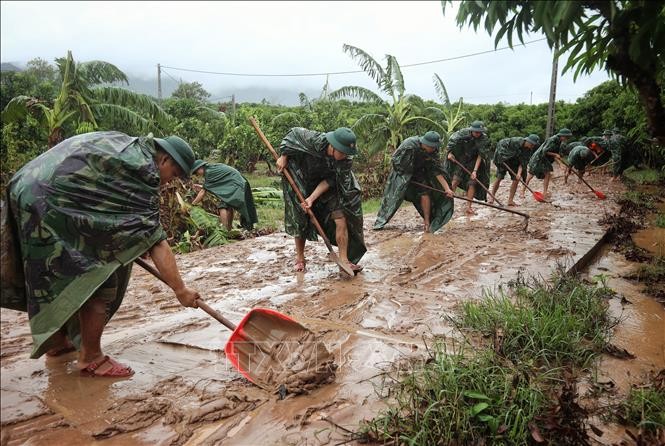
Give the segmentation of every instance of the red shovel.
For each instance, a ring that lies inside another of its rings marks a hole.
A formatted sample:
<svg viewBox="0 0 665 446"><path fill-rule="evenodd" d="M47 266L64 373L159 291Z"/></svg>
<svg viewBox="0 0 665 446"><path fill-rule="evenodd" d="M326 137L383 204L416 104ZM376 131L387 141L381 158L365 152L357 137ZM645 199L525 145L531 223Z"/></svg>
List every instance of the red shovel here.
<svg viewBox="0 0 665 446"><path fill-rule="evenodd" d="M251 382L268 390L275 390L275 383L270 382L273 372L282 365L279 360L280 347L286 346L290 343L295 343L311 332L299 323L289 317L274 310L261 308L256 308L247 313L237 326L200 299L196 301L196 305L233 332L225 346L224 352L234 367ZM166 282L157 270L139 257L134 262L166 284Z"/></svg>
<svg viewBox="0 0 665 446"><path fill-rule="evenodd" d="M528 190L532 193L533 196L536 201L541 202L545 202L549 203L549 201L545 200L544 196L541 192L535 191L532 190L521 178L517 176L515 172L504 162L503 164L513 176L519 180L526 188Z"/></svg>
<svg viewBox="0 0 665 446"><path fill-rule="evenodd" d="M582 176L582 175L564 161L558 158L556 158L558 161L566 167L573 171L584 184L591 189L591 190L597 197L598 198L602 200L606 199L606 195L602 192L598 190L595 190Z"/></svg>

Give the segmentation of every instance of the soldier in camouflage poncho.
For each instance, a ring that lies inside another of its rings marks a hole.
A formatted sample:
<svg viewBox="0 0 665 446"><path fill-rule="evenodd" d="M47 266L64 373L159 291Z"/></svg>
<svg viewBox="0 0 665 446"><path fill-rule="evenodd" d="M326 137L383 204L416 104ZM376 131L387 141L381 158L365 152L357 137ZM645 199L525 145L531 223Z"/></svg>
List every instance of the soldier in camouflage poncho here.
<svg viewBox="0 0 665 446"><path fill-rule="evenodd" d="M584 175L586 166L590 164L595 158L595 156L591 149L590 149L584 145L578 145L570 151L567 161L568 167L565 174L564 183L567 183L567 180L573 168L576 169L581 178ZM579 178L578 183L583 182Z"/></svg>
<svg viewBox="0 0 665 446"><path fill-rule="evenodd" d="M612 159L613 176L611 181L615 181L619 179L625 169L632 163L629 156L627 140L620 132L618 128L613 128L612 135L609 140L610 148Z"/></svg>
<svg viewBox="0 0 665 446"><path fill-rule="evenodd" d="M592 151L593 158L589 164L593 166L603 166L611 160L611 156L609 140L611 133L609 130L605 130L602 136L593 136L581 138L581 145L584 145Z"/></svg>
<svg viewBox="0 0 665 446"><path fill-rule="evenodd" d="M492 186L491 194L495 195L501 182L508 171L506 164L510 169L512 182L509 195L508 206L516 206L514 198L520 179L525 180L527 173L527 164L533 152L533 148L539 145L540 141L538 135L532 134L527 137L519 137L505 138L499 141L496 150L494 154L493 161L497 169L496 179ZM488 200L489 204L493 202L491 195Z"/></svg>
<svg viewBox="0 0 665 446"><path fill-rule="evenodd" d="M352 161L351 156L356 154L356 137L349 128L339 128L333 132L323 133L300 128L292 128L283 139L280 145L280 156L277 161L277 168L281 172L286 166L306 200L301 204L285 178L282 182L285 205L285 231L295 237L296 254L295 271L305 271L304 249L306 240L317 241L317 232L303 208L311 209L331 242L339 247L339 260L348 263L352 270L359 271L363 268L356 264L366 252L363 230L362 197L360 187L352 171Z"/></svg>
<svg viewBox="0 0 665 446"><path fill-rule="evenodd" d="M398 210L403 200L412 202L424 220L424 232L435 232L450 220L454 212L453 192L444 176L445 172L439 158L440 136L437 132L429 131L422 137L412 137L404 140L392 156L392 170L386 184L380 208L373 229L382 229ZM425 184L435 188L443 187L448 197L439 193L433 194L428 190L416 185L412 181Z"/></svg>
<svg viewBox="0 0 665 446"><path fill-rule="evenodd" d="M210 164L202 160L196 160L191 173L204 176L205 181L201 189L191 204L195 205L203 200L206 190L215 195L219 199L218 208L220 223L224 225L227 230L231 230L234 212L235 208L240 214L241 226L250 231L258 220L250 184L239 171L230 166L220 163Z"/></svg>
<svg viewBox="0 0 665 446"><path fill-rule="evenodd" d="M486 190L480 187L476 187L476 183L481 182L487 189L489 185L489 159L490 151L489 140L485 132L484 124L480 121L474 121L469 128L463 129L456 132L451 136L447 146L448 150L445 167L452 180L451 188L454 192L459 187L467 191L467 198L486 201ZM465 212L470 215L475 214L472 208L471 202L469 202ZM456 162L462 164L470 174L460 167Z"/></svg>
<svg viewBox="0 0 665 446"><path fill-rule="evenodd" d="M47 352L53 356L78 348L78 367L84 375L124 377L132 375L132 369L102 354L100 341L105 325L121 304L129 279L132 261L147 252L183 306L195 306L198 293L184 285L159 220L160 186L178 176L188 176L195 156L185 141L174 136L163 139L131 137L118 132L94 132L67 139L28 163L13 176L6 191L6 203L2 204L2 278L1 302L3 307L28 312L34 346L31 357L36 358Z"/></svg>
<svg viewBox="0 0 665 446"><path fill-rule="evenodd" d="M528 166L528 173L526 183L528 185L534 176L539 179L543 179L543 192L547 197L549 183L553 169L552 165L555 159L561 159L560 149L573 134L569 129L563 128L556 134L546 139L540 147L534 152L529 161ZM522 186L521 197L524 198L526 190L526 186Z"/></svg>

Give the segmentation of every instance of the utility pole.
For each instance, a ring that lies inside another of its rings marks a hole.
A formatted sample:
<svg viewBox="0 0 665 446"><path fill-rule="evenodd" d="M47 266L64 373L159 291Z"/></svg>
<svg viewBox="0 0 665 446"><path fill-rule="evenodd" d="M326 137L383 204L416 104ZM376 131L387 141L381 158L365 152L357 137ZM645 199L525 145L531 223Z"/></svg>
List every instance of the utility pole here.
<svg viewBox="0 0 665 446"><path fill-rule="evenodd" d="M236 105L235 99L235 95L233 94L232 93L231 99L232 99L231 103L232 115L233 116L235 117Z"/></svg>
<svg viewBox="0 0 665 446"><path fill-rule="evenodd" d="M161 74L161 66L158 62L157 67L157 81L158 99L161 100L162 98L162 93Z"/></svg>
<svg viewBox="0 0 665 446"><path fill-rule="evenodd" d="M530 95L530 105L534 104L533 103L533 93L531 90Z"/></svg>
<svg viewBox="0 0 665 446"><path fill-rule="evenodd" d="M551 82L550 89L547 124L545 138L549 138L554 132L556 89L557 78L558 68L558 45L554 46L552 69Z"/></svg>

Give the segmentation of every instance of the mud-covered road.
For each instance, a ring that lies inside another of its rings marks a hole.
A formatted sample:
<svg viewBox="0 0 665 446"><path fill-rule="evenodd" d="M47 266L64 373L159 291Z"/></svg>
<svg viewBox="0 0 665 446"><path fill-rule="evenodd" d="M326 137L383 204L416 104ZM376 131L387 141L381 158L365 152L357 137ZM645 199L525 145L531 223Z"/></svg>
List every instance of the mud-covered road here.
<svg viewBox="0 0 665 446"><path fill-rule="evenodd" d="M334 444L345 439L342 426L353 430L361 419L373 416L385 406L377 395L378 375L388 364L424 353L425 346L434 336L451 334L454 328L444 319L460 301L482 298L482 288L513 279L518 272L548 276L560 261L570 266L601 238L605 230L596 222L617 207L611 198L623 189L599 176L591 180L610 197L603 202L574 182L566 186L556 179L553 189L554 206L535 202L530 196L519 209L532 215L526 232L521 217L477 206L478 216L467 218L458 204L454 219L436 234L421 234L421 220L412 207L403 207L383 231L372 231L373 215L365 219L368 254L363 258L364 271L353 280L340 280L335 264L328 262L324 243L307 243L308 272L293 273L293 240L279 233L177 257L186 282L198 290L210 304L236 323L252 307L268 307L289 314L315 332L333 354L339 367L335 381L306 394L281 400L244 380L228 363L222 350L231 332L198 309L182 309L167 287L136 266L122 307L109 324L102 340L106 352L137 370L130 380L81 378L75 370L75 354L57 358L28 359L31 341L26 316L3 308L1 314L1 396L2 444L194 444ZM644 368L665 366L662 349L645 360ZM505 198L508 184L503 184L499 196Z"/></svg>

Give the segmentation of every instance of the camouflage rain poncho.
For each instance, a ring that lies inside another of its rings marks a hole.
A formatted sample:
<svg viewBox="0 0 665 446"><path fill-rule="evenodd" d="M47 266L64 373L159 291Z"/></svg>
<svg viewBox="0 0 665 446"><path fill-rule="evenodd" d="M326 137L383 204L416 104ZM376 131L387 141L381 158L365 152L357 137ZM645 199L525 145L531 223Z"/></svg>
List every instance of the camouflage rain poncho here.
<svg viewBox="0 0 665 446"><path fill-rule="evenodd" d="M439 229L452 218L454 207L453 199L447 197L441 193L435 193L410 183L412 180L442 190L442 186L435 177L440 174L446 177L445 172L441 165L438 150L430 154L421 148L420 140L417 136L405 139L392 156L392 169L385 187L381 205L373 229L382 229L394 215L399 208L403 200L411 201L422 217L423 212L420 202L420 196L424 193L430 194L432 203L430 229L433 233Z"/></svg>
<svg viewBox="0 0 665 446"><path fill-rule="evenodd" d="M582 145L578 145L571 150L568 156L567 162L569 166L571 166L580 172L584 170L589 163L594 159L592 154L590 152L587 158L582 155L584 151L589 150L586 146Z"/></svg>
<svg viewBox="0 0 665 446"><path fill-rule="evenodd" d="M614 176L618 176L622 174L625 169L628 168L631 163L629 155L627 141L625 137L619 134L614 134L610 139L610 150L613 163L612 167Z"/></svg>
<svg viewBox="0 0 665 446"><path fill-rule="evenodd" d="M476 175L478 181L489 188L489 177L490 179L489 164L490 148L488 136L484 133L478 138L474 138L471 129L467 128L453 133L447 145L448 153L452 152L458 162L465 166L469 172L473 171L475 166L476 158L480 153L481 161ZM459 186L462 190L467 190L470 177L465 171L446 157L445 168L451 180L455 176L460 179ZM474 196L476 200L486 201L486 192L481 186L476 186Z"/></svg>
<svg viewBox="0 0 665 446"><path fill-rule="evenodd" d="M132 261L166 237L159 220L159 198L160 174L154 159L155 149L151 138L134 138L118 132L94 132L67 139L25 165L10 181L6 193L8 204L2 205L3 249L1 302L3 307L28 312L34 346L31 357L38 357L51 347L46 340L63 326L71 341L78 347L80 340L77 311L96 290L112 275L118 279L115 299L110 306L110 316L117 310L123 298L129 278Z"/></svg>
<svg viewBox="0 0 665 446"><path fill-rule="evenodd" d="M523 180L526 180L528 162L533 151L524 147L525 138L521 137L513 137L509 138L505 138L499 141L493 159L494 163L497 169L497 178L503 179L508 171L504 165L505 162L516 175L520 165L522 166L522 170L521 175ZM511 173L511 178L515 179Z"/></svg>
<svg viewBox="0 0 665 446"><path fill-rule="evenodd" d="M241 226L247 230L251 230L253 226L258 220L251 189L249 182L234 168L225 164L220 163L205 165L205 181L203 188L216 196L221 202L219 208L231 207L239 212L241 217Z"/></svg>
<svg viewBox="0 0 665 446"><path fill-rule="evenodd" d="M530 158L528 165L528 171L539 179L543 179L546 173L554 171L552 165L554 161L553 157L546 155L548 153L559 153L562 145L563 145L559 136L555 134L545 140L541 146L536 150Z"/></svg>
<svg viewBox="0 0 665 446"><path fill-rule="evenodd" d="M353 263L358 263L366 251L364 241L361 187L352 171L352 160L348 158L338 162L325 154L328 143L324 133L309 130L302 128L292 128L280 143L280 153L288 156L288 169L306 199L322 180L326 180L330 186L329 190L316 200L312 208L315 215L332 244L336 245L335 224L330 212L341 209L346 219L348 231L348 259ZM297 196L284 177L282 183L285 205L285 231L290 235L313 241L318 239L316 229L301 206Z"/></svg>
<svg viewBox="0 0 665 446"><path fill-rule="evenodd" d="M598 157L593 160L589 163L594 166L600 166L610 161L611 159L611 155L609 141L601 136L592 136L590 137L585 137L581 139L581 144L592 150ZM592 148L594 143L597 147L595 150Z"/></svg>

